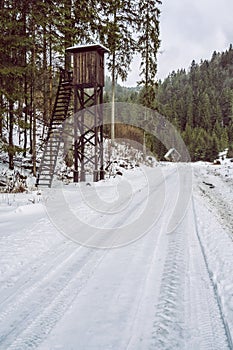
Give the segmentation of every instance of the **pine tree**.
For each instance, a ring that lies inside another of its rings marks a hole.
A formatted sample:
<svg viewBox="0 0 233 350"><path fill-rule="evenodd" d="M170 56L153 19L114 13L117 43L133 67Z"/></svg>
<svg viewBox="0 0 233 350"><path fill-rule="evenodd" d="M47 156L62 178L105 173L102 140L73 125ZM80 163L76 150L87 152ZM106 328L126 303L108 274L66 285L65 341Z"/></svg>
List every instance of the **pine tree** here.
<svg viewBox="0 0 233 350"><path fill-rule="evenodd" d="M186 103L186 125L190 125L188 126L193 127L193 94L191 86L188 86L185 96L186 100L185 105Z"/></svg>
<svg viewBox="0 0 233 350"><path fill-rule="evenodd" d="M138 50L141 56L141 79L140 84L144 84L147 90L148 85L154 86L156 81L157 65L157 53L160 45L159 34L159 20L160 10L158 6L162 2L159 0L142 0L138 2L138 15L137 19L138 31Z"/></svg>
<svg viewBox="0 0 233 350"><path fill-rule="evenodd" d="M0 41L1 42L0 57L0 70L1 90L0 92L3 105L7 106L5 114L9 116L9 121L7 126L8 130L8 147L7 145L9 160L9 168L13 170L14 166L13 158L15 153L15 148L13 140L14 125L21 114L20 110L22 109L22 102L24 98L24 89L21 88L23 84L27 68L25 65L25 46L28 47L28 39L25 32L25 18L26 2L24 1L19 2L13 0L9 1L1 1Z"/></svg>
<svg viewBox="0 0 233 350"><path fill-rule="evenodd" d="M211 153L210 157L210 161L213 161L218 158L218 154L220 150L220 147L219 140L215 133L213 131L212 138Z"/></svg>
<svg viewBox="0 0 233 350"><path fill-rule="evenodd" d="M133 36L133 25L136 14L133 1L129 1L115 0L110 2L106 0L102 0L100 3L100 18L99 31L98 33L100 41L108 48L110 52L108 62L108 68L111 72L112 88L112 104L111 137L113 141L115 137L114 125L115 123L114 118L115 112L114 108L115 104L115 91L118 78L119 76L124 81L126 80L129 70L130 64L132 61L136 48Z"/></svg>
<svg viewBox="0 0 233 350"><path fill-rule="evenodd" d="M202 93L204 94L201 94L199 102L200 104L200 110L199 108L200 114L200 122L199 126L200 126L206 130L211 130L212 123L211 122L211 108L208 94L206 93Z"/></svg>

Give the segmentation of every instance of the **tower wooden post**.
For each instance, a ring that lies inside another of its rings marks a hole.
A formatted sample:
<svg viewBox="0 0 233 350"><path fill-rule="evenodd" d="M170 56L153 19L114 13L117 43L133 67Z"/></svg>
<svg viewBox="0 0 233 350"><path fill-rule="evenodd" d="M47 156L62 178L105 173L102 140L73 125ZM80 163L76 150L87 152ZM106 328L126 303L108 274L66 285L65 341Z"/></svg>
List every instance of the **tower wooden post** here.
<svg viewBox="0 0 233 350"><path fill-rule="evenodd" d="M90 45L69 47L65 50L73 55L73 77L74 99L74 182L85 181L86 176L86 167L91 166L93 170L93 180L97 181L104 178L103 159L103 116L98 105L103 104L104 72L104 54L109 51L104 46L97 44ZM85 109L87 108L92 111L93 121L91 126L85 122ZM91 146L95 154L91 157L87 152Z"/></svg>

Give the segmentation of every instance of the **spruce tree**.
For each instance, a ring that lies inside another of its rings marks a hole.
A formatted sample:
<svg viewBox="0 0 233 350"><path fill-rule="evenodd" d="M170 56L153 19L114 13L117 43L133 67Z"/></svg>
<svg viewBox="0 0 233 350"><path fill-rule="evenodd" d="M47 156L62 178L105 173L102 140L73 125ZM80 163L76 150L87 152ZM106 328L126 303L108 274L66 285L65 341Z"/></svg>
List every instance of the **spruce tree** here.
<svg viewBox="0 0 233 350"><path fill-rule="evenodd" d="M110 2L106 0L102 0L100 3L100 15L98 33L100 42L104 44L109 49L108 68L111 72L112 88L112 104L111 137L113 141L115 137L114 125L115 123L114 118L115 112L114 108L115 104L115 91L118 78L120 77L122 81L126 80L129 70L136 48L133 36L133 26L136 15L134 4L134 2L129 0L115 0Z"/></svg>
<svg viewBox="0 0 233 350"><path fill-rule="evenodd" d="M154 86L156 81L157 65L157 55L160 44L159 35L159 20L160 10L158 6L162 3L160 0L142 0L138 2L138 15L137 19L138 31L138 50L141 56L141 67L140 65L141 73L140 71L141 79L140 84L143 84L146 88L146 90L148 86Z"/></svg>
<svg viewBox="0 0 233 350"><path fill-rule="evenodd" d="M9 162L9 168L13 170L14 166L13 158L16 150L14 144L13 139L14 125L18 122L21 115L22 104L24 99L24 90L22 88L27 70L25 59L26 53L25 49L28 45L29 40L26 35L25 28L26 18L25 20L26 2L24 1L18 2L14 0L9 1L1 1L0 8L1 13L0 28L0 73L1 89L0 93L3 105L6 106L4 115L9 116L8 120L8 124L5 124L8 130L8 141L6 146L8 150Z"/></svg>

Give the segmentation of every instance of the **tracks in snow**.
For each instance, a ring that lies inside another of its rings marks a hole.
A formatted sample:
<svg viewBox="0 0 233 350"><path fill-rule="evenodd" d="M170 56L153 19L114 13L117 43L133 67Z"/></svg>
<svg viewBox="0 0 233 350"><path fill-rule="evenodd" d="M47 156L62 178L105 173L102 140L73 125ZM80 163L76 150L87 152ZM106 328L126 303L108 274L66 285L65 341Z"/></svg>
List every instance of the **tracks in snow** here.
<svg viewBox="0 0 233 350"><path fill-rule="evenodd" d="M220 300L211 278L211 274L208 267L208 261L205 255L198 232L198 228L193 199L184 219L177 229L172 233L168 235L167 251L161 283L159 300L156 306L152 343L150 349L162 350L167 349L194 349L207 349L232 349L232 341L227 323L223 316Z"/></svg>
<svg viewBox="0 0 233 350"><path fill-rule="evenodd" d="M217 350L233 349L227 322L224 317L218 292L212 280L206 256L202 244L196 217L193 198L184 218L177 228L170 234L153 230L140 240L129 246L116 250L98 250L80 247L70 242L56 242L48 251L32 261L32 267L28 264L16 279L9 277L11 287L0 290L0 349L22 350L37 349L44 340L44 347L51 331L55 334L54 340L59 333L58 320L68 320L66 327L71 328L70 317L66 312L71 305L74 309L73 320L82 319L74 328L80 347L98 349L99 343L104 348L135 350L179 350L184 349L197 350ZM161 217L159 228L163 227L162 223L167 221L168 204L164 217ZM67 345L62 332L60 339ZM169 177L170 186L174 185Z"/></svg>
<svg viewBox="0 0 233 350"><path fill-rule="evenodd" d="M222 302L220 297L218 293L217 287L213 280L212 275L213 275L208 263L208 258L206 255L199 231L197 220L197 216L195 206L194 198L192 196L192 204L194 220L195 229L196 235L199 245L199 249L203 257L202 261L202 267L201 264L201 260L196 261L195 267L199 273L205 268L207 272L208 278L208 282L211 281L211 288L208 283L204 289L202 294L206 293L210 288L213 295L214 295L214 299L208 300L210 306L214 312L218 311L228 346L229 349L233 349L233 344L231 335L227 319L225 318L222 306ZM218 330L220 329L217 324L217 318L211 318L212 323L212 327L214 331L215 338L213 340L213 349L217 343L217 339L221 339L221 334L218 334ZM222 349L224 345L224 340L221 346L221 342L218 347ZM204 303L199 309L203 311L205 307ZM206 298L208 298L208 294L207 296Z"/></svg>
<svg viewBox="0 0 233 350"><path fill-rule="evenodd" d="M187 239L181 230L176 229L176 232L168 235L168 246L161 283L159 300L156 306L155 318L153 330L153 334L151 348L156 349L167 349L169 344L169 349L180 349L184 348L184 334L185 330L184 319L184 299L186 266L185 265L185 249L186 244L185 240Z"/></svg>
<svg viewBox="0 0 233 350"><path fill-rule="evenodd" d="M92 275L99 263L107 252L93 250L75 246L66 247L64 245L57 257L52 255L41 268L33 275L32 279L25 281L22 275L21 287L5 298L0 305L0 327L1 331L0 342L0 349L29 349L36 348L51 330L73 301ZM20 280L16 283L20 284Z"/></svg>

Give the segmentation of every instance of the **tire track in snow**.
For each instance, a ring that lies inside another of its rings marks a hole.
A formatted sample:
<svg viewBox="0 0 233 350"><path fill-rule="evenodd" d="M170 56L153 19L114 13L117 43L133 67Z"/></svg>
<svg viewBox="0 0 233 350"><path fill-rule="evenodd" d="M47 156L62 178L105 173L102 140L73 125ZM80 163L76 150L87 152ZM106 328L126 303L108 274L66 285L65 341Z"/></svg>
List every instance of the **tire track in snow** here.
<svg viewBox="0 0 233 350"><path fill-rule="evenodd" d="M49 319L46 312L51 308L50 304L57 295L64 299L64 295L70 290L64 287L66 283L71 284L77 284L76 277L72 280L73 274L78 271L82 274L82 267L88 261L98 256L102 257L106 252L100 251L95 253L94 257L92 257L93 249L74 246L73 242L69 242L68 246L63 243L52 248L57 252L56 257L53 251L49 250L47 256L43 254L35 260L33 266L26 265L26 270L24 270L10 288L1 295L0 312L0 348L4 349L15 343L13 339L22 339L21 335L24 329L30 328L29 324L41 314L44 314L45 320L42 320L39 328L44 324L48 324ZM34 336L30 336L30 344L33 344L32 338L37 338L37 331L35 327L35 332ZM80 250L86 254L79 255L76 259L76 253ZM64 310L66 303L62 302ZM50 314L51 320L55 318ZM79 290L78 284L75 290ZM75 292L71 295L78 295ZM60 318L61 312L58 312ZM52 329L47 326L46 329Z"/></svg>
<svg viewBox="0 0 233 350"><path fill-rule="evenodd" d="M74 270L82 272L83 262L95 260L92 256L93 249L73 246L73 242L69 242L69 247L61 246L60 254L54 258L53 253L46 261L45 265L34 274L32 279L26 280L26 272L17 282L19 289L5 296L0 308L0 327L2 335L0 337L0 346L12 348L20 349L22 344L22 349L34 347L48 334L62 314L73 301L81 289L75 276L72 280ZM94 251L96 256L102 258L108 251ZM66 295L73 295L69 304L65 302ZM76 254L80 250L86 252L84 257L78 255L76 260ZM74 287L64 287L66 283ZM37 266L41 260L35 262ZM136 204L134 210L138 209ZM34 326L30 325L32 321ZM37 333L40 328L41 332ZM72 293L68 292L72 289ZM68 270L65 266L68 265Z"/></svg>
<svg viewBox="0 0 233 350"><path fill-rule="evenodd" d="M56 255L52 254L48 256L50 258L45 260L38 259L37 268L40 264L40 268L32 275L28 275L28 281L25 275L23 275L22 279L18 280L16 285L14 287L18 287L17 289L12 291L7 294L9 295L3 295L2 299L0 303L0 325L8 315L15 312L16 308L18 308L25 303L26 299L30 297L37 290L42 287L56 276L66 263L73 258L75 253L77 252L80 247L78 248L69 244L68 247L66 244L62 244L59 248Z"/></svg>
<svg viewBox="0 0 233 350"><path fill-rule="evenodd" d="M227 342L228 348L231 350L233 349L233 344L230 331L227 320L224 316L224 312L223 312L221 299L218 293L217 287L213 280L211 271L208 264L208 259L205 253L204 247L202 243L197 221L197 216L195 208L195 204L193 196L192 197L192 205L194 222L196 235L198 240L201 253L203 258L203 262L208 275L208 280L210 284L211 291L214 296L215 303L212 302L211 305L212 309L215 309L215 312L218 312L219 317L221 321L223 330L225 334L225 338ZM215 324L213 324L214 329L215 330L214 335L218 334L219 329L216 324L216 318L211 318L212 324L215 320ZM221 343L218 348L214 347L213 348L219 349L223 349L224 343L224 341L221 347ZM215 341L213 346L216 346L216 342L217 340L215 336ZM210 306L210 299L208 299L209 304ZM221 335L219 335L219 340L221 337ZM201 260L197 260L197 262L199 261ZM200 271L200 266L199 269Z"/></svg>
<svg viewBox="0 0 233 350"><path fill-rule="evenodd" d="M187 349L215 350L224 349L232 349L232 345L218 300L217 296L210 277L204 254L201 248L201 243L198 239L198 235L195 215L191 203L186 215L180 225L173 233L168 235L167 250L161 282L159 299L156 307L151 344L150 349L162 350Z"/></svg>
<svg viewBox="0 0 233 350"><path fill-rule="evenodd" d="M143 286L141 290L138 304L133 318L133 322L131 326L130 339L127 341L126 350L130 350L139 349L137 350L149 349L150 337L152 330L153 326L150 321L154 316L154 311L152 305L157 299L159 292L159 287L161 278L161 274L163 263L163 256L160 249L159 249L164 239L162 230L161 228L157 235L156 240L153 244L153 249L150 260L149 266L144 279Z"/></svg>
<svg viewBox="0 0 233 350"><path fill-rule="evenodd" d="M184 349L184 325L183 318L184 310L185 266L184 262L185 258L184 254L185 252L184 248L186 243L186 238L180 226L178 227L174 233L167 235L168 239L168 246L161 283L160 290L159 300L156 306L155 320L153 326L152 339L150 349Z"/></svg>
<svg viewBox="0 0 233 350"><path fill-rule="evenodd" d="M3 230L6 233L0 236L1 265L0 268L1 277L5 282L8 277L12 282L12 270L16 275L21 273L25 269L21 269L28 264L28 258L30 259L30 263L33 262L32 256L28 254L36 246L36 250L38 253L43 251L45 243L44 244L45 238L42 242L39 235L38 236L38 231L44 223L43 219L40 219L38 222L34 223L28 227L23 229L17 226L13 232L8 233L8 228L3 222ZM46 244L50 243L49 240L51 240L51 233L46 238ZM26 222L27 226L27 220L22 219L22 222ZM13 256L13 260L11 255L12 251L14 251ZM19 217L17 223L18 225L20 222ZM20 264L17 264L19 260L20 258ZM9 221L13 221L12 217ZM17 258L15 261L15 256ZM11 251L8 249L11 248Z"/></svg>
<svg viewBox="0 0 233 350"><path fill-rule="evenodd" d="M103 253L91 250L92 249L82 249L82 253L77 256L77 254L82 247L77 247L70 255L70 251L66 252L67 256L62 260L60 264L55 267L52 264L50 271L45 276L41 276L41 279L38 280L39 276L33 281L29 287L20 292L12 303L7 305L5 309L2 310L0 317L1 322L0 323L1 334L0 339L0 349L7 349L14 340L18 338L23 331L28 328L33 321L42 315L59 296L64 294L63 290L66 291L70 289L66 286L75 283L78 292L80 285L82 288L83 282L79 285L80 282L79 275L84 277L83 270L89 261L93 261L93 254L98 260L102 258ZM35 339L38 331L42 326L41 324L37 331L35 328ZM70 301L68 299L64 306ZM52 320L54 318L50 315Z"/></svg>
<svg viewBox="0 0 233 350"><path fill-rule="evenodd" d="M33 261L28 263L18 274L14 273L6 278L5 282L0 289L0 310L4 308L5 302L10 303L15 296L16 298L20 291L26 288L26 286L32 284L33 280L38 280L41 276L45 276L49 271L52 268L61 260L63 256L66 257L69 249L70 253L74 250L74 246L68 241L64 242L64 241L52 246L39 257L40 258L36 257ZM1 313L0 315L0 321L1 319Z"/></svg>
<svg viewBox="0 0 233 350"><path fill-rule="evenodd" d="M13 341L8 348L8 350L21 350L34 349L38 347L44 340L56 324L61 318L77 296L80 292L85 286L94 273L96 269L104 258L108 251L102 252L99 251L99 255L95 261L95 263L93 266L93 259L89 259L79 272L74 274L72 277L55 296L51 303L40 312L32 321Z"/></svg>

